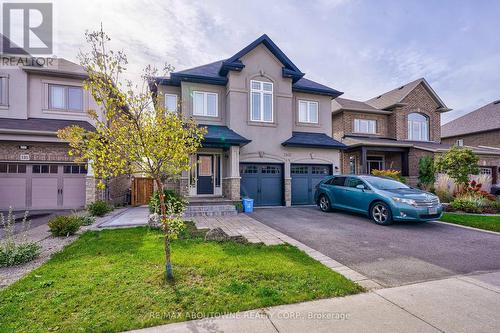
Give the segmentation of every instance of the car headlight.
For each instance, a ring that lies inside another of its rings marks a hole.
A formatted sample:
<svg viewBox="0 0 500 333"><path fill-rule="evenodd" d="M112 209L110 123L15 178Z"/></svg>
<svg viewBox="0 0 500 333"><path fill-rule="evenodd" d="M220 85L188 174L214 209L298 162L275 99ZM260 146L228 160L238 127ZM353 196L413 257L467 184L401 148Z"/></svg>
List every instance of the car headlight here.
<svg viewBox="0 0 500 333"><path fill-rule="evenodd" d="M398 203L402 203L407 204L413 206L417 205L416 204L416 201L413 199L409 199L397 197L393 197L392 199L396 202Z"/></svg>

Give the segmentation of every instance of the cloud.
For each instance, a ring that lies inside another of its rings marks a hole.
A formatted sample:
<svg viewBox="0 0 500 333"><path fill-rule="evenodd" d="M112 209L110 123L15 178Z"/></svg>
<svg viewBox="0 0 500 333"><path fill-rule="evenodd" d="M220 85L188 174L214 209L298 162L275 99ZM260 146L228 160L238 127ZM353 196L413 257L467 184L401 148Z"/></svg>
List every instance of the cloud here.
<svg viewBox="0 0 500 333"><path fill-rule="evenodd" d="M499 98L498 91L500 84L500 38L498 32L500 24L493 13L498 12L499 4L479 7L453 1L444 1L438 3L346 0L290 1L233 1L199 0L138 1L56 0L54 4L56 54L74 61L80 48L84 47L84 33L86 29L96 30L102 21L105 30L113 39L113 47L125 50L129 57L129 78L137 78L145 64L153 64L160 68L167 61L179 70L227 58L264 33L268 34L299 68L310 78L345 92L344 97L365 100L419 77L425 77L446 103L459 111L442 116L445 120ZM448 20L441 20L446 12Z"/></svg>

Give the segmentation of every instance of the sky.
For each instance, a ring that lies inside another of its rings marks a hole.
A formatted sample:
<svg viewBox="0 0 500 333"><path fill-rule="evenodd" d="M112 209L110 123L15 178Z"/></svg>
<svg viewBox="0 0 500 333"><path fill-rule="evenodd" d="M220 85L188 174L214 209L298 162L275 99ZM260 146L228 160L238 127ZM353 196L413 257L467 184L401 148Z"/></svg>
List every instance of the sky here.
<svg viewBox="0 0 500 333"><path fill-rule="evenodd" d="M442 115L443 123L500 98L500 1L420 0L391 1L333 0L304 1L254 0L201 1L175 0L136 1L56 0L54 4L55 55L75 61L78 50L85 47L84 31L98 29L101 22L112 39L112 47L126 51L129 59L129 77L138 78L141 69L149 63L161 68L165 61L180 70L228 58L265 32L309 78L344 92L343 98L366 100L420 77L425 77L447 106L455 110Z"/></svg>

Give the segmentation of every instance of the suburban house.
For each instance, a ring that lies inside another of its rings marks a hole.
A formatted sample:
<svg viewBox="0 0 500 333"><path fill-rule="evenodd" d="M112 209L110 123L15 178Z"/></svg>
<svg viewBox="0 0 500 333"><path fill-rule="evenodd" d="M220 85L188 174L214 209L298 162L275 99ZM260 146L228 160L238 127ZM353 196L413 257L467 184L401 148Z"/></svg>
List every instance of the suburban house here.
<svg viewBox="0 0 500 333"><path fill-rule="evenodd" d="M96 189L96 182L87 164L76 164L68 153L69 146L55 136L58 130L70 125L78 125L87 130L94 130L93 124L86 111L90 109L100 111L89 93L81 87L87 76L82 67L64 59L54 59L51 66L12 66L0 68L0 211L5 211L11 207L15 210L75 209L101 198L110 198L109 191L103 192ZM121 193L115 192L116 196L110 199L123 200L123 188Z"/></svg>
<svg viewBox="0 0 500 333"><path fill-rule="evenodd" d="M333 138L344 143L347 147L343 154L342 167L343 173L362 174L370 173L374 169L393 169L401 171L402 175L408 177L410 184L414 185L418 184L418 163L421 157L446 152L454 143L442 143L441 138L441 113L451 111L423 77L363 102L341 98L335 99L332 113ZM489 147L475 146L469 146L480 158L481 172L488 173L494 171L492 177L495 183L497 178L497 170L493 166L498 164L500 160L500 151Z"/></svg>
<svg viewBox="0 0 500 333"><path fill-rule="evenodd" d="M308 204L313 203L314 186L326 175L340 172L341 149L346 145L332 138L331 101L343 93L305 78L303 73L275 44L267 35L263 35L231 57L205 65L172 73L167 77L157 78L157 93L160 101L168 110L177 111L188 117L192 117L202 126L206 126L208 132L205 136L203 146L192 160L194 166L190 172L183 174L181 180L170 185L194 200L198 198L218 198L235 201L243 197L253 198L256 206Z"/></svg>

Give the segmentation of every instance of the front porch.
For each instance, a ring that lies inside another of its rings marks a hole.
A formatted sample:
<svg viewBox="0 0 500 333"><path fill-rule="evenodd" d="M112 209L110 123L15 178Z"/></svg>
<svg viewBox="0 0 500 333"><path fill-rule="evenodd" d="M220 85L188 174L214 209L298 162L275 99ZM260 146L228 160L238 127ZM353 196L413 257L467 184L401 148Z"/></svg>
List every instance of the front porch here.
<svg viewBox="0 0 500 333"><path fill-rule="evenodd" d="M410 175L409 170L409 148L403 147L371 146L357 146L359 147L349 148L343 152L343 160L344 172L352 174L371 174L374 169L383 170L391 169L400 171L402 175L406 177Z"/></svg>

